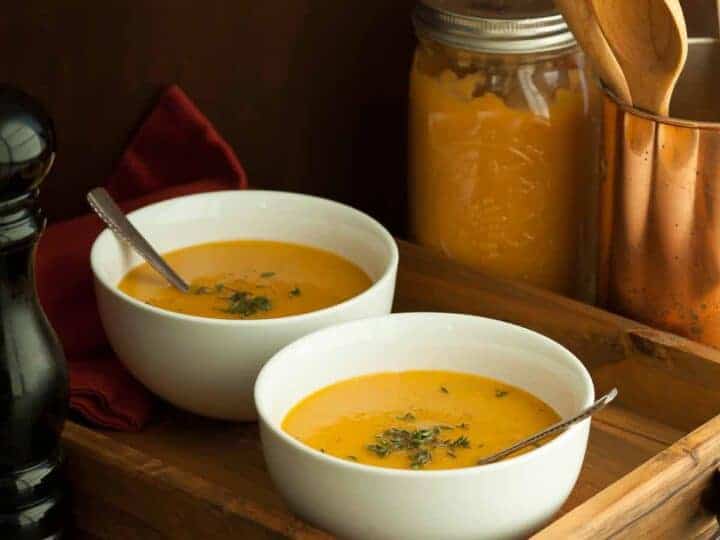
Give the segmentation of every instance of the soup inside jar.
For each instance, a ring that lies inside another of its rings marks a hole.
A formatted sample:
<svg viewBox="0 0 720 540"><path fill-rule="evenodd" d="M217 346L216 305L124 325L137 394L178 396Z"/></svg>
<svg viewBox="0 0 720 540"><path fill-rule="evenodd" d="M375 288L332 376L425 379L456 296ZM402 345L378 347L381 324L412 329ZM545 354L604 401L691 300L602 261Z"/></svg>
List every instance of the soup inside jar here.
<svg viewBox="0 0 720 540"><path fill-rule="evenodd" d="M175 312L202 317L228 319L267 319L303 314L336 305L361 293L373 284L367 274L356 265L336 254L312 247L282 242L254 240L240 240L201 244L164 254L166 260L191 286L190 293L183 293L172 286L145 262L132 270L120 281L119 289L129 295L152 306Z"/></svg>
<svg viewBox="0 0 720 540"><path fill-rule="evenodd" d="M497 452L557 422L561 418L550 406L528 392L493 379L465 373L442 371L406 371L368 375L339 382L317 391L295 405L283 420L282 429L296 439L321 452L362 464L391 468L433 470L472 467L481 459Z"/></svg>
<svg viewBox="0 0 720 540"><path fill-rule="evenodd" d="M465 52L422 40L416 53L410 79L410 186L412 234L419 242L443 251L446 255L498 277L513 279L591 301L593 296L594 254L594 191L597 185L597 97L583 69L581 56L576 50L545 58L540 55L487 55Z"/></svg>

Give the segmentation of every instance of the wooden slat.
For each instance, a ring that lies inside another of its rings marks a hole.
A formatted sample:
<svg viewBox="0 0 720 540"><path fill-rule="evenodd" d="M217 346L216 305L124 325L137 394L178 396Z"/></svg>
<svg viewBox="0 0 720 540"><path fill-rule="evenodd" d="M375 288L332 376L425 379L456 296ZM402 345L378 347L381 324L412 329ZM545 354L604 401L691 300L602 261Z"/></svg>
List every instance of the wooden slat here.
<svg viewBox="0 0 720 540"><path fill-rule="evenodd" d="M702 500L710 487L712 478L720 462L720 417L717 417L583 504L535 536L537 540L560 538L572 538L578 540L608 538L629 538L675 539L701 536L716 526L716 517L704 508Z"/></svg>
<svg viewBox="0 0 720 540"><path fill-rule="evenodd" d="M334 0L284 0L268 2L253 0L154 0L145 2L76 0L33 0L25 2L4 1L0 26L0 60L3 81L17 84L39 97L47 105L57 125L60 153L53 172L42 188L44 207L53 218L89 211L83 194L103 181L112 170L138 124L155 102L159 89L177 82L217 127L242 160L254 187L316 194L350 203L371 213L398 232L404 222L406 111L409 66L415 43L410 17L415 0L366 0L350 3Z"/></svg>
<svg viewBox="0 0 720 540"><path fill-rule="evenodd" d="M213 484L202 478L182 471L156 458L142 453L107 436L96 433L70 422L63 432L63 440L68 456L69 475L75 495L75 512L77 525L90 528L88 532L106 538L131 538L131 532L141 538L149 537L186 539L272 538L281 537L302 540L326 540L330 536L301 522L288 513L265 508L258 502L231 492L220 484ZM108 522L107 516L115 516L118 510L132 517L132 521L117 519ZM197 459L202 462L205 456L197 455ZM89 499L97 499L89 504L83 502ZM173 451L171 445L165 450ZM97 507L103 508L101 515Z"/></svg>
<svg viewBox="0 0 720 540"><path fill-rule="evenodd" d="M666 426L651 422L646 424L643 419L625 410L613 406L600 413L593 421L585 462L576 486L564 506L561 515L584 503L615 480L619 479L682 437L681 433Z"/></svg>

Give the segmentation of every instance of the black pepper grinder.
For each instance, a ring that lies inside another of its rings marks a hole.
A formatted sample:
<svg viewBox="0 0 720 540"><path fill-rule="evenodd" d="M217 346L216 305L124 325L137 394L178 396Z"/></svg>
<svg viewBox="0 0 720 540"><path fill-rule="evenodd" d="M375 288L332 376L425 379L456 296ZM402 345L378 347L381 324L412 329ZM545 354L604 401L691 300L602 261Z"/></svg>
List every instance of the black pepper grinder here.
<svg viewBox="0 0 720 540"><path fill-rule="evenodd" d="M66 512L65 486L62 480L62 460L59 439L67 408L68 388L64 355L58 340L40 306L34 281L34 259L36 246L46 221L37 205L38 188L52 166L55 156L55 136L52 121L37 101L17 89L0 85L0 540L55 540L62 537ZM62 279L62 268L58 268L58 280Z"/></svg>

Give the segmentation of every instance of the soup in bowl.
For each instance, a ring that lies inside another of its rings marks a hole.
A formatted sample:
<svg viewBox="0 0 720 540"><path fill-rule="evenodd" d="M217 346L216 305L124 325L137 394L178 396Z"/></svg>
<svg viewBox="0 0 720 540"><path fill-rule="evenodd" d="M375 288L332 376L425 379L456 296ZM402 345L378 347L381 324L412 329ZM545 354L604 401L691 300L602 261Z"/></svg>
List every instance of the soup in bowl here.
<svg viewBox="0 0 720 540"><path fill-rule="evenodd" d="M256 419L252 388L260 368L279 349L307 333L338 323L385 314L391 310L399 252L392 236L372 218L348 206L311 196L267 191L225 191L186 196L154 204L128 214L131 222L192 286L188 294L174 290L108 229L95 242L90 254L99 312L111 346L130 372L153 392L178 407L209 417L234 420Z"/></svg>
<svg viewBox="0 0 720 540"><path fill-rule="evenodd" d="M372 280L359 266L334 253L306 245L264 240L239 240L196 245L164 254L164 259L190 283L189 295L171 285L146 262L127 273L118 286L121 291L152 306L179 313L203 317L235 320L246 319L267 319L299 315L334 306L360 294L372 286Z"/></svg>
<svg viewBox="0 0 720 540"><path fill-rule="evenodd" d="M261 370L255 389L264 454L272 479L293 510L305 519L341 537L355 539L466 539L526 537L549 521L565 502L577 479L584 458L590 423L588 419L543 444L497 463L477 465L480 459L592 404L595 395L591 378L582 363L559 344L531 331L506 323L467 315L420 313L383 316L344 324L308 335L278 352Z"/></svg>

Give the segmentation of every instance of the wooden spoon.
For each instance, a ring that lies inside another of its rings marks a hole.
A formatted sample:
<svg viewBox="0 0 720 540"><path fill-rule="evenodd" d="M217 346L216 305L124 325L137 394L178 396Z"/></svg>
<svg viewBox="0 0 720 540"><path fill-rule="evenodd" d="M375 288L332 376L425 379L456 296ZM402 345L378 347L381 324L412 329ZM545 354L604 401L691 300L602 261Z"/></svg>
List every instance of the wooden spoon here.
<svg viewBox="0 0 720 540"><path fill-rule="evenodd" d="M587 0L556 0L556 6L563 16L578 42L588 56L591 63L603 81L622 102L632 105L630 90L626 79L618 62L609 46L601 29Z"/></svg>
<svg viewBox="0 0 720 540"><path fill-rule="evenodd" d="M633 104L652 113L667 116L674 87L686 61L688 50L687 28L679 0L590 0L599 25L625 76L629 86Z"/></svg>

